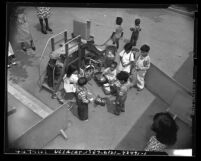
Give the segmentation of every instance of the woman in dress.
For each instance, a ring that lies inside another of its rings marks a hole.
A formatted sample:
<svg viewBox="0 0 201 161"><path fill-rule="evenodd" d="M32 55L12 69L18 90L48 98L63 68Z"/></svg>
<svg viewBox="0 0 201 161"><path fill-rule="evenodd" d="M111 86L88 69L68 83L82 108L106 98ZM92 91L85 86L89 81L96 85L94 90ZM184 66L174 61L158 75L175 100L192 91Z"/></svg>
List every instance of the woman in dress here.
<svg viewBox="0 0 201 161"><path fill-rule="evenodd" d="M150 138L144 150L147 151L163 151L168 147L174 145L177 139L177 135L178 127L175 121L172 117L168 112L166 112L156 113L153 119L153 123L151 128L155 133L155 135Z"/></svg>

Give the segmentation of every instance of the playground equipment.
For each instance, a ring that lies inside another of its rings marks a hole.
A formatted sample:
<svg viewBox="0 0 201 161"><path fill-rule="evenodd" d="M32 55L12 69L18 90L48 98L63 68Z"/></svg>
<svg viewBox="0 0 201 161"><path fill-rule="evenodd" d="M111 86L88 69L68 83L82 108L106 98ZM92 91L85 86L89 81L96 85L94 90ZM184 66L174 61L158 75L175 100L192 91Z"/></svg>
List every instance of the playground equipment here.
<svg viewBox="0 0 201 161"><path fill-rule="evenodd" d="M13 128L17 128L16 129L21 132L14 138L9 140L11 147L23 149L38 149L42 148L50 141L55 138L58 134L62 134L65 139L69 138L64 131L67 128L69 119L70 119L69 110L72 106L68 104L64 104L60 106L54 111L51 110L47 107L41 103L35 103L38 101L36 99L32 99L32 102L24 101L18 106L13 106L13 104L9 105L9 107L15 107L13 108L8 108L8 121L10 130L9 134L13 135ZM67 31L65 30L49 39L45 47L40 59L40 80L39 78L40 87L46 89L54 94L59 88L62 81L63 75L66 70L80 70L82 56L85 55L88 60L85 65L90 66L95 70L100 68L100 61L87 56L87 50L81 48L83 37L88 38L89 31L82 35L79 30L75 33L73 38L67 39ZM190 94L180 85L173 80L168 77L158 69L152 65L147 75L146 79L146 87L166 102L170 107L167 111L171 112L183 120L191 126L192 124L190 115L191 115L192 98ZM47 82L47 67L49 63L55 64L52 69L52 79L53 81L52 86L49 86ZM14 96L19 100L23 99L17 96L22 95L15 93L21 91L27 98L31 98L28 93L23 92L15 86L16 90L14 94L12 88L13 85L9 85L8 92ZM20 130L19 126L14 126L22 124L22 122L26 124L26 128L21 131ZM99 104L104 105L104 99L98 98ZM30 105L30 110L32 107L32 112L26 107L22 105L25 104ZM110 53L110 48L106 47L106 53ZM25 116L29 119L26 123L24 120ZM57 76L57 66L60 72ZM29 111L24 114L22 111ZM115 53L113 49L111 53ZM32 117L34 121L30 120ZM186 110L183 109L184 105ZM20 124L15 124L17 122Z"/></svg>
<svg viewBox="0 0 201 161"><path fill-rule="evenodd" d="M40 63L40 72L39 70L40 86L41 88L45 88L54 93L58 90L66 70L67 72L69 68L70 67L79 70L81 57L81 52L80 48L81 42L81 38L80 36L76 36L76 37L69 40L67 40L67 31L65 31L61 33L56 35L50 39L48 41L44 51L41 56ZM51 51L48 51L48 44L51 40ZM63 38L56 41L55 40L62 34L63 34Z"/></svg>
<svg viewBox="0 0 201 161"><path fill-rule="evenodd" d="M74 30L70 39L67 38L67 32L66 30L49 38L44 49L40 59L39 74L39 84L41 89L43 88L48 90L53 94L52 97L55 98L56 93L59 89L63 78L65 73L71 73L76 70L80 73L81 67L85 72L90 66L93 72L89 75L86 71L86 77L92 77L95 71L100 71L102 66L108 67L115 58L116 50L116 46L107 46L103 52L96 48L94 43L87 41L91 38L90 33L90 21L87 21L87 23L77 22L79 21L74 21Z"/></svg>

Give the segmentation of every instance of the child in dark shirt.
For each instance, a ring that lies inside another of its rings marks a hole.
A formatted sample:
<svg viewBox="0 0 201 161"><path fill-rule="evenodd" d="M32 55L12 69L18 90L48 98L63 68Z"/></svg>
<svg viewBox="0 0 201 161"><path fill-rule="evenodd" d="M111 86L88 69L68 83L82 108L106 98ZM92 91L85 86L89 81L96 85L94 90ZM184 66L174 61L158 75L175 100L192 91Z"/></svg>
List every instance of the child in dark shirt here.
<svg viewBox="0 0 201 161"><path fill-rule="evenodd" d="M131 39L130 40L130 44L131 42L133 46L136 46L138 38L139 38L139 33L141 30L140 23L140 19L139 18L135 20L135 25L134 29L133 27L129 29L132 31Z"/></svg>

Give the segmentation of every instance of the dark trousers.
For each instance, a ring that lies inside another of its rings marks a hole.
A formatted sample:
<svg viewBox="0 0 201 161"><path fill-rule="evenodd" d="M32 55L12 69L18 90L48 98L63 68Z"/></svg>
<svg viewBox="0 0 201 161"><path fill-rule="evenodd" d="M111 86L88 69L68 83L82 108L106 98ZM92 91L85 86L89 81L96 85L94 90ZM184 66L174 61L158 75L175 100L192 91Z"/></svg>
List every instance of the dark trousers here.
<svg viewBox="0 0 201 161"><path fill-rule="evenodd" d="M80 99L77 98L78 112L79 119L83 121L88 119L88 104L87 103L83 103Z"/></svg>
<svg viewBox="0 0 201 161"><path fill-rule="evenodd" d="M132 33L131 39L130 40L130 44L131 42L132 46L136 46L139 35L140 34Z"/></svg>
<svg viewBox="0 0 201 161"><path fill-rule="evenodd" d="M137 39L131 39L130 42L132 45L132 46L136 46L137 42Z"/></svg>
<svg viewBox="0 0 201 161"><path fill-rule="evenodd" d="M116 107L114 113L118 115L121 113L119 112L124 112L125 110L125 103L127 96L126 94L122 96L117 95L115 102L116 102Z"/></svg>

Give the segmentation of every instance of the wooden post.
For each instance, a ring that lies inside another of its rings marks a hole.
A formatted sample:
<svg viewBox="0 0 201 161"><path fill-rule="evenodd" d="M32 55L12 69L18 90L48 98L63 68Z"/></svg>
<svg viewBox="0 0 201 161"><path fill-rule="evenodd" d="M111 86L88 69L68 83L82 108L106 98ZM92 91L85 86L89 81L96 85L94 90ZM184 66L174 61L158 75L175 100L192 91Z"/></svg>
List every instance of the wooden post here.
<svg viewBox="0 0 201 161"><path fill-rule="evenodd" d="M82 58L81 54L82 54L80 46L81 46L81 37L79 37L78 40L78 54L79 58L78 63L78 71L80 75L80 67L82 62L81 61L81 56Z"/></svg>
<svg viewBox="0 0 201 161"><path fill-rule="evenodd" d="M64 34L64 41L66 44L67 40L67 31L65 31Z"/></svg>
<svg viewBox="0 0 201 161"><path fill-rule="evenodd" d="M54 38L51 39L51 43L52 51L56 50L55 49Z"/></svg>
<svg viewBox="0 0 201 161"><path fill-rule="evenodd" d="M65 73L66 66L68 70L68 44L65 44L65 50L66 56L62 70L62 71L57 84L55 87L53 95L58 91L60 85L62 80Z"/></svg>
<svg viewBox="0 0 201 161"><path fill-rule="evenodd" d="M89 21L87 21L87 33L86 37L88 40L90 36L90 32L91 22Z"/></svg>

